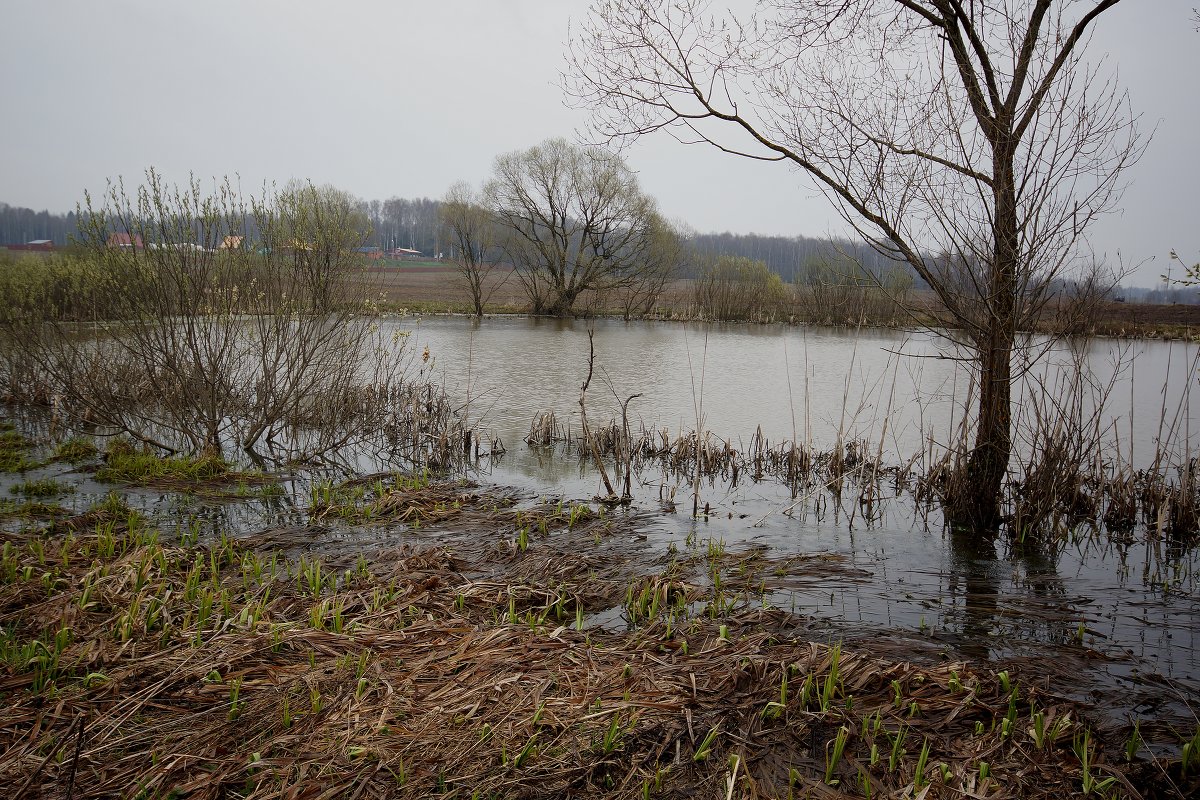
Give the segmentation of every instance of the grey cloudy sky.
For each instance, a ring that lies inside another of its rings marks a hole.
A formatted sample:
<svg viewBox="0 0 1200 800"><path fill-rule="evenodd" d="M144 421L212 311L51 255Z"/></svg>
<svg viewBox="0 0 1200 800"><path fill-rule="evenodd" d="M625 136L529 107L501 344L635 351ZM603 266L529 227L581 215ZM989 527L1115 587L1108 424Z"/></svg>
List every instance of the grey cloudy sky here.
<svg viewBox="0 0 1200 800"><path fill-rule="evenodd" d="M454 180L483 181L495 156L555 136L569 136L586 121L583 112L566 108L556 85L571 21L584 16L587 0L342 0L336 3L307 0L4 0L0 5L0 109L0 201L59 212L73 208L85 189L101 190L110 176L136 181L152 165L172 180L239 174L246 189L295 177L336 185L364 198L440 196ZM1149 286L1164 269L1171 247L1193 262L1200 259L1200 87L1200 43L1189 0L1127 0L1102 17L1089 53L1108 53L1147 131L1158 128L1143 160L1131 172L1121 211L1094 228L1093 247L1113 261L1143 265L1131 282ZM842 230L823 199L800 176L779 165L751 163L661 137L640 141L625 155L667 216L686 221L698 230L821 236Z"/></svg>

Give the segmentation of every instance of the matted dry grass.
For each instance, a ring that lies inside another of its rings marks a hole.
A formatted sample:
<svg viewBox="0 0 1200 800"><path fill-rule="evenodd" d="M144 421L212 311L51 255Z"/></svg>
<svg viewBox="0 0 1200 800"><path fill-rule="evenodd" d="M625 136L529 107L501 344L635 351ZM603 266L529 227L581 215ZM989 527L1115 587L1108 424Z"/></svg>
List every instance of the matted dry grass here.
<svg viewBox="0 0 1200 800"><path fill-rule="evenodd" d="M802 618L751 603L752 571L837 570L834 562L775 562L710 546L707 553L654 557L638 547L637 520L551 505L517 510L483 491L457 484L389 487L340 510L370 525L401 518L455 526L440 546L395 548L332 567L314 557L282 559L258 541L163 542L134 515L94 514L85 529L5 545L0 582L4 656L0 682L0 782L20 797L253 797L257 798L476 797L1060 797L1080 794L1089 779L1110 795L1190 795L1200 784L1164 759L1125 762L1120 745L1088 731L1084 708L962 662L923 666L853 647L809 641ZM585 614L624 608L625 630L576 629Z"/></svg>

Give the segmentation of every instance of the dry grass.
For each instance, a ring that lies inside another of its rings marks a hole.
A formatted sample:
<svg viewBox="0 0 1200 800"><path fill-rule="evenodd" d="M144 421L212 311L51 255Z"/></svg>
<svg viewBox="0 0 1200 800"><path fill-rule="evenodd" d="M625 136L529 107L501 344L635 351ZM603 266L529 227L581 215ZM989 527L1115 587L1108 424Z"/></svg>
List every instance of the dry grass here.
<svg viewBox="0 0 1200 800"><path fill-rule="evenodd" d="M324 563L311 554L286 559L262 548L263 540L166 543L115 504L48 537L5 544L0 575L3 670L0 674L0 781L19 797L564 797L780 797L792 796L1059 797L1080 794L1087 779L1130 797L1200 788L1165 760L1124 762L1119 744L1087 731L1086 711L1012 678L956 662L924 667L872 653L808 640L799 617L761 607L752 587L765 591L765 574L784 582L839 569L835 562L771 560L760 550L735 555L714 541L696 552L649 558L635 536L640 520L567 503L521 508L469 486L379 479L313 512L357 516L363 524L414 521L441 526L437 546L412 546ZM621 632L579 627L586 613L620 611L631 624Z"/></svg>

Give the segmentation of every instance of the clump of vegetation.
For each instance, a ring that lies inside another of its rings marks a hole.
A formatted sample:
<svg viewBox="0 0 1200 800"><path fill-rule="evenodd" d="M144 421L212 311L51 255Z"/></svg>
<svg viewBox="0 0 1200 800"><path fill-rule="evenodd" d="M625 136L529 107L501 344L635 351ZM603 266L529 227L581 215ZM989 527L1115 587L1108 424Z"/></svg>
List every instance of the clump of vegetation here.
<svg viewBox="0 0 1200 800"><path fill-rule="evenodd" d="M721 256L703 268L696 281L695 302L702 316L711 320L770 322L781 318L790 300L788 289L779 276L770 270L764 262L743 257Z"/></svg>
<svg viewBox="0 0 1200 800"><path fill-rule="evenodd" d="M135 513L129 505L124 496L112 490L102 498L91 505L88 510L88 514L107 519L127 519L130 515Z"/></svg>
<svg viewBox="0 0 1200 800"><path fill-rule="evenodd" d="M23 481L10 487L10 493L28 498L42 498L75 492L74 486L51 478L40 479Z"/></svg>
<svg viewBox="0 0 1200 800"><path fill-rule="evenodd" d="M58 318L77 322L95 320L98 312L105 310L98 306L93 290L97 279L95 264L74 254L27 255L9 259L0 272L0 323L9 324L20 323L37 314L52 313Z"/></svg>
<svg viewBox="0 0 1200 800"><path fill-rule="evenodd" d="M186 483L211 481L231 478L231 468L228 462L216 455L184 456L169 457L159 455L147 449L137 449L126 440L116 439L105 449L105 463L97 471L96 476L99 481L141 484L171 482L176 483Z"/></svg>
<svg viewBox="0 0 1200 800"><path fill-rule="evenodd" d="M794 318L817 324L842 325L898 325L909 317L910 295L914 281L911 274L903 269L894 267L877 274L868 271L849 258L837 259L823 258L812 261L805 265L804 284L796 287L792 312Z"/></svg>
<svg viewBox="0 0 1200 800"><path fill-rule="evenodd" d="M54 459L74 464L79 464L95 459L99 452L98 448L92 439L81 436L76 436L65 440L57 444L54 450Z"/></svg>
<svg viewBox="0 0 1200 800"><path fill-rule="evenodd" d="M0 473L17 473L24 472L39 466L39 463L30 459L29 450L33 447L33 443L15 429L9 423L0 428Z"/></svg>

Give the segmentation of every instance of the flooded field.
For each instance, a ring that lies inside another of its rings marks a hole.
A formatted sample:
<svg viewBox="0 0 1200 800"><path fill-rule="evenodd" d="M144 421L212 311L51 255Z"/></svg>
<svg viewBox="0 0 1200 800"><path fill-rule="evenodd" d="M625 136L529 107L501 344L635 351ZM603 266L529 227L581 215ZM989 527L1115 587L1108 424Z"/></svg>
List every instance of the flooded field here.
<svg viewBox="0 0 1200 800"><path fill-rule="evenodd" d="M669 659L713 680L737 662L762 665L760 679L778 682L771 663L809 664L798 671L829 677L841 655L869 654L870 662L846 661L860 673L858 701L839 688L859 760L896 740L867 735L874 701L909 715L908 703L922 706L898 727L956 730L961 709L954 687L969 673L996 712L983 728L976 711L954 741L1011 741L1012 681L1022 686L1023 727L1067 712L1052 703L1080 703L1114 763L1119 742L1135 740L1138 757L1178 758L1200 708L1200 548L1142 525L1123 533L1079 528L1072 536L986 543L961 538L945 530L936 507L916 498L898 470L865 504L861 494L820 485L799 490L775 477L713 475L699 480L699 515L690 513L695 485L684 475L649 457L631 477L633 502L616 508L592 501L602 490L593 463L570 441L579 435L579 390L587 369L588 325L521 319L394 319L410 357L426 366L485 444L461 474L439 476L363 453L340 464L276 468L191 479L122 476L119 450L69 458L43 415L15 418L6 435L23 441L28 465L0 476L7 563L18 579L44 540L63 551L120 534L132 552L180 546L185 568L195 550L230 554L227 568L214 561L209 578L232 593L220 619L272 614L297 650L345 658L367 633L322 640L341 608L367 632L378 648L401 648L391 631L415 625L429 665L500 641L462 632L528 630L504 648L555 647L544 642L571 640L594 660L593 641L623 662L608 665L627 678L633 659ZM879 464L898 465L945 439L968 390L952 361L922 336L891 333L595 322L596 377L587 396L593 426L629 403L631 429L667 430L669 439L700 428L744 451L756 440L810 442L815 449L851 439L870 443ZM1190 388L1195 346L1091 342L1087 353L1103 388L1111 453L1099 454L1143 469L1163 448L1194 448L1200 416ZM943 785L979 787L978 756L945 742ZM47 591L65 593L82 610L91 577L64 567ZM565 441L533 446L524 440L535 415L552 410ZM912 745L904 767L875 775L879 792L902 792L904 781L921 780ZM1010 790L1055 796L1045 772L1010 770ZM269 557L272 601L251 592L247 570L261 570ZM600 701L555 694L553 687L520 696L535 708L548 698L567 705ZM441 705L408 709L434 739ZM310 590L311 609L297 598L312 570L332 581ZM635 690L642 702L675 708L676 697ZM530 731L506 729L505 747L521 751ZM395 620L374 605L383 592L397 600ZM777 788L788 783L787 768L763 766ZM666 718L656 730L669 742L683 736ZM470 773L471 749L445 756ZM626 765L639 780L653 781L653 767ZM950 694L916 690L936 676ZM761 684L738 703L767 703ZM376 671L383 682L401 679L385 661ZM1080 740L1058 730L1064 757ZM694 756L703 746L703 731L686 734ZM187 591L163 570L162 591ZM838 726L807 733L825 742ZM612 721L584 713L575 724ZM255 695L261 713L272 713L268 699ZM0 616L13 632L22 616Z"/></svg>
<svg viewBox="0 0 1200 800"><path fill-rule="evenodd" d="M438 373L475 423L510 443L523 439L535 414L549 409L577 426L579 390L587 371L588 329L594 330L596 382L589 393L589 413L599 420L617 413L617 400L640 394L629 406L631 423L673 431L703 429L736 442L748 442L758 428L771 441L786 439L829 446L839 434L881 444L890 457L907 460L931 438L944 443L948 425L961 417L961 404L970 389L954 350L928 333L872 329L818 328L787 326L521 318L405 317L384 324L387 330L408 333L415 353L428 352ZM1059 387L1075 352L1084 360L1091 385L1087 398L1104 397L1106 434L1117 456L1145 465L1161 439L1200 450L1200 390L1193 372L1200 347L1194 343L1089 339L1074 348L1059 344L1033 371L1052 388ZM514 450L504 468L543 481L550 479L535 457ZM1029 356L1042 355L1048 344L1029 347ZM565 470L559 481L571 480Z"/></svg>
<svg viewBox="0 0 1200 800"><path fill-rule="evenodd" d="M1200 609L1200 554L1196 547L1140 534L1115 539L1081 532L1075 539L1026 549L1002 543L982 551L958 544L943 529L937 512L917 513L911 498L895 497L874 517L865 519L852 500L818 495L798 504L785 487L768 481L703 485L700 499L712 512L698 522L686 511L657 515L646 531L663 547L693 539L717 538L735 546L768 548L776 554L833 554L859 570L855 579L812 580L770 597L773 603L842 624L909 630L1000 656L1047 644L1075 643L1129 662L1115 672L1149 671L1183 682L1200 694L1200 652L1195 620ZM597 372L612 386L589 392L589 413L593 420L618 413L616 401L641 392L630 405L631 425L680 432L700 428L743 445L759 430L770 440L810 441L828 447L839 435L881 444L884 462L904 462L933 441L943 443L967 390L965 379L929 336L899 332L594 321ZM395 323L430 353L449 390L479 425L501 439L509 450L486 473L486 479L535 493L585 498L598 492L599 480L587 459L522 443L534 415L549 410L577 434L579 388L586 371L589 322L552 320L435 318ZM1097 386L1103 386L1109 451L1098 455L1145 468L1161 444L1200 453L1200 390L1193 369L1197 346L1176 343L1093 340L1084 351ZM656 508L663 492L689 493L676 475L642 473L634 504ZM1050 356L1051 364L1066 363L1060 351Z"/></svg>

